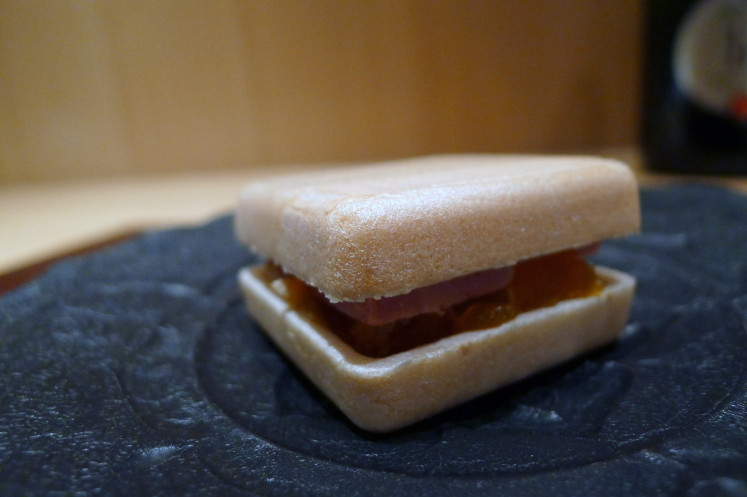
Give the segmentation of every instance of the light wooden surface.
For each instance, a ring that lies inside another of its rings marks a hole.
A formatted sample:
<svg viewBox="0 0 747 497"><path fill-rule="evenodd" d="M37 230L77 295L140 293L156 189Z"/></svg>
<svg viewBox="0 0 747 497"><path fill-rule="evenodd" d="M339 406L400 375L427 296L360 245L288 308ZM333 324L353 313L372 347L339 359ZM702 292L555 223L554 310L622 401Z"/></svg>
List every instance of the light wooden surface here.
<svg viewBox="0 0 747 497"><path fill-rule="evenodd" d="M636 134L642 0L497 1L493 0L379 0L372 2L341 0L92 0L4 0L0 2L0 183L151 172L220 170L272 163L357 161L440 152L540 151L634 143Z"/></svg>
<svg viewBox="0 0 747 497"><path fill-rule="evenodd" d="M121 233L137 229L196 224L232 210L241 186L252 179L312 168L316 166L285 165L239 170L159 174L117 178L0 186L0 274ZM687 181L706 182L747 192L747 178L738 179L688 178L651 174L642 170L640 156L635 148L599 149L585 152L622 159L637 171L641 185L656 185Z"/></svg>
<svg viewBox="0 0 747 497"><path fill-rule="evenodd" d="M226 170L207 173L200 172L148 174L99 179L72 180L37 183L18 183L0 187L0 274L88 245L125 232L158 227L199 223L230 211L235 204L240 187L251 180L267 175L300 170L301 166L286 165L242 170Z"/></svg>

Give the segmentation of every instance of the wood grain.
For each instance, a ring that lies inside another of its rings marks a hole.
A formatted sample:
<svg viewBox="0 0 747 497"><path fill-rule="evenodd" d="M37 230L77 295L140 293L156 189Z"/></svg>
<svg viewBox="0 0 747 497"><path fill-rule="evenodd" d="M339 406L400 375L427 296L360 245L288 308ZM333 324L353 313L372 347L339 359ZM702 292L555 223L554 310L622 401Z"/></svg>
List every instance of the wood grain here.
<svg viewBox="0 0 747 497"><path fill-rule="evenodd" d="M353 2L342 0L251 0L95 0L75 2L5 0L0 5L0 182L156 171L203 170L292 162L360 161L438 152L487 151L538 151L634 144L636 136L641 9L642 0L528 2L392 0Z"/></svg>

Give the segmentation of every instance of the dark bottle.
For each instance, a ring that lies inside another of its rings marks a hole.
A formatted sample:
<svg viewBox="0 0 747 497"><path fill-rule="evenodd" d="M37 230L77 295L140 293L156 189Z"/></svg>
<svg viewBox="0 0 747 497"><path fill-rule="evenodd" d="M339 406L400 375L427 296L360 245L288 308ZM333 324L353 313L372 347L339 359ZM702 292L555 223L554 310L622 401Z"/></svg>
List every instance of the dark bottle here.
<svg viewBox="0 0 747 497"><path fill-rule="evenodd" d="M647 167L660 171L707 174L747 174L747 0L648 0L647 5L644 74L642 145Z"/></svg>

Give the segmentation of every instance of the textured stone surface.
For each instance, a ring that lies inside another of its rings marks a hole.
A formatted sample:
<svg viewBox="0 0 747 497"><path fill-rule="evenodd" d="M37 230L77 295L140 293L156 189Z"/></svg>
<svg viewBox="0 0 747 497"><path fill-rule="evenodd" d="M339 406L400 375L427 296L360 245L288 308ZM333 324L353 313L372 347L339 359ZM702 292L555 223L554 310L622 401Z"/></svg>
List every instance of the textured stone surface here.
<svg viewBox="0 0 747 497"><path fill-rule="evenodd" d="M392 435L374 436L357 431L277 351L256 328L240 300L234 273L252 258L233 241L230 219L220 219L203 227L149 233L107 251L61 263L44 276L0 300L0 495L94 495L98 494L197 495L407 495L411 494L468 495L747 496L747 269L747 197L701 186L643 191L644 234L605 244L596 261L635 274L640 284L629 326L617 343Z"/></svg>

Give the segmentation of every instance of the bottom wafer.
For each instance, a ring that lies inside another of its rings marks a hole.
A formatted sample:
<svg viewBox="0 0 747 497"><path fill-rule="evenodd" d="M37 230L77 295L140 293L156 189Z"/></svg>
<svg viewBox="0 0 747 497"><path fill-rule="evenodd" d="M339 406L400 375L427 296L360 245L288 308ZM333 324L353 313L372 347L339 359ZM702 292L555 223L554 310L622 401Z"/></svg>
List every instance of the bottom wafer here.
<svg viewBox="0 0 747 497"><path fill-rule="evenodd" d="M429 344L382 358L367 357L355 351L332 331L308 319L268 286L267 282L258 276L261 266L243 269L239 274L239 281L252 315L274 342L353 423L366 430L376 432L392 431L431 416L448 408L523 378L614 340L625 326L634 293L635 281L631 275L597 266L595 271L605 284L599 295L563 301L553 306L524 313L499 327L459 333Z"/></svg>

